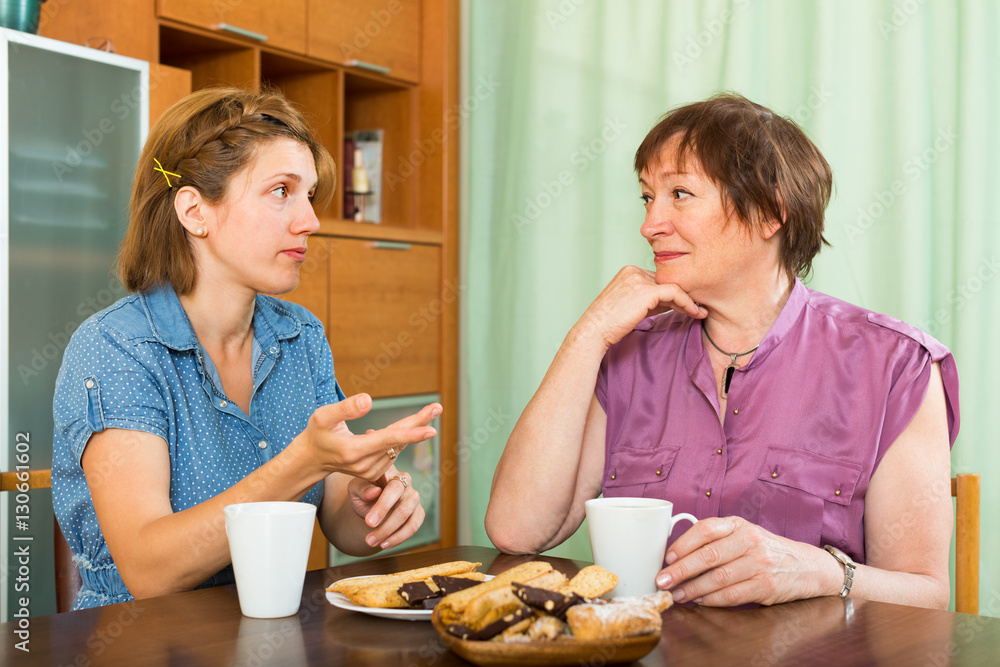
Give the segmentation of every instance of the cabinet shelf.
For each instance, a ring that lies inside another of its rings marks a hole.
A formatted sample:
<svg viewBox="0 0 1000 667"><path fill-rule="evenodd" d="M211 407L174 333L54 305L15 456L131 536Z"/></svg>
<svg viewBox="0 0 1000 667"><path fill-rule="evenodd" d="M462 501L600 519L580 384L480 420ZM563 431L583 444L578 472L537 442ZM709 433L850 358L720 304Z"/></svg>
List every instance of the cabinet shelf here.
<svg viewBox="0 0 1000 667"><path fill-rule="evenodd" d="M326 235L362 239L395 241L428 245L442 245L443 234L439 231L401 227L383 224L361 223L353 221L321 218L319 234Z"/></svg>
<svg viewBox="0 0 1000 667"><path fill-rule="evenodd" d="M191 71L192 78L191 85L194 90L217 85L227 85L253 89L257 87L260 74L260 50L239 41L190 28L175 28L168 25L160 25L160 64Z"/></svg>

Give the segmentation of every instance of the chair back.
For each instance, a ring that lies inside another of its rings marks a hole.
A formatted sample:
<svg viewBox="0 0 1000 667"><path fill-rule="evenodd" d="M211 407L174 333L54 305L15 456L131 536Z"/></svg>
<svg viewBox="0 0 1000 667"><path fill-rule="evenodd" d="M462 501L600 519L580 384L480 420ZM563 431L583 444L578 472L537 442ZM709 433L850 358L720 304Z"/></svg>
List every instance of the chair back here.
<svg viewBox="0 0 1000 667"><path fill-rule="evenodd" d="M955 570L955 611L962 613L979 614L980 530L980 474L959 474L951 480L951 493L956 499L956 547Z"/></svg>
<svg viewBox="0 0 1000 667"><path fill-rule="evenodd" d="M60 613L71 610L82 584L79 568L73 560L73 553L53 516L53 536L55 571L56 611ZM40 469L27 471L27 489L51 489L51 469ZM24 480L18 478L19 472L0 472L0 492L14 492L24 488Z"/></svg>

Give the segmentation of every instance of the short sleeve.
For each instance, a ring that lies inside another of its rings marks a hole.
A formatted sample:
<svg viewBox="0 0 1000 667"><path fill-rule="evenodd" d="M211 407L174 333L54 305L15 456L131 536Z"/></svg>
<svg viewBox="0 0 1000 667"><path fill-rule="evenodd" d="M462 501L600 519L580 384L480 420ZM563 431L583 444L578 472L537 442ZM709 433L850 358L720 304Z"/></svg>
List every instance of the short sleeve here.
<svg viewBox="0 0 1000 667"><path fill-rule="evenodd" d="M923 403L929 387L932 365L939 362L946 402L950 445L954 445L960 425L957 368L953 357L946 347L931 337L903 325L895 326L897 321L886 318L873 322L903 334L895 351L894 371L888 395L875 465L877 466L889 447L897 440L913 419Z"/></svg>
<svg viewBox="0 0 1000 667"><path fill-rule="evenodd" d="M141 359L142 350L112 330L105 329L91 320L75 332L67 349L57 378L53 404L55 440L68 446L79 462L91 434L110 428L144 431L168 440L167 404L161 388L147 362Z"/></svg>

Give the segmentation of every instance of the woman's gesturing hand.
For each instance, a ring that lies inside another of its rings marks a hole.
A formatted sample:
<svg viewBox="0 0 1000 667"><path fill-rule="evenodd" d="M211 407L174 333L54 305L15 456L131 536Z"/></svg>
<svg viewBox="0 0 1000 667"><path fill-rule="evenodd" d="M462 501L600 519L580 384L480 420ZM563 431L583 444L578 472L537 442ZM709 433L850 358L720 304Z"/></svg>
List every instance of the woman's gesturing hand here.
<svg viewBox="0 0 1000 667"><path fill-rule="evenodd" d="M702 519L675 541L668 550L666 559L668 566L657 575L657 587L672 590L676 601L694 601L707 606L733 606L748 603L774 604L799 599L836 594L843 579L843 571L834 559L819 548L778 536L739 517Z"/></svg>
<svg viewBox="0 0 1000 667"><path fill-rule="evenodd" d="M600 337L606 349L620 340L633 329L644 318L672 310L684 313L692 317L701 319L707 316L707 312L676 284L658 284L655 279L655 273L635 266L627 266L622 268L588 308L580 320L577 326Z"/></svg>
<svg viewBox="0 0 1000 667"><path fill-rule="evenodd" d="M374 529L365 538L366 543L373 547L377 545L384 549L397 545L409 538L419 529L424 519L425 513L420 503L419 493L411 486L411 479L408 473L400 473L393 465L381 477L373 483L354 477L348 485L348 499L354 512L360 517L364 518L366 524Z"/></svg>
<svg viewBox="0 0 1000 667"><path fill-rule="evenodd" d="M318 408L310 418L306 428L299 437L303 439L303 445L327 473L339 472L374 483L383 478L392 466L393 460L407 445L424 441L436 435L436 430L428 425L443 409L437 403L426 406L418 412L402 419L383 429L371 430L361 435L352 434L344 422L364 416L371 408L372 400L369 395L362 393L347 398L343 401Z"/></svg>

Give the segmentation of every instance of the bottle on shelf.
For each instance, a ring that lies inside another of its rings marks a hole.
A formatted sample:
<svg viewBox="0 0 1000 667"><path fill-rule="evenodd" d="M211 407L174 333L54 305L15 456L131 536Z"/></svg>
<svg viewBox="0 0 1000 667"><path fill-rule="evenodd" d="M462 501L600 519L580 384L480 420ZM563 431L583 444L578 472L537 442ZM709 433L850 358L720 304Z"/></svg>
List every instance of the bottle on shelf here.
<svg viewBox="0 0 1000 667"><path fill-rule="evenodd" d="M364 195L370 192L369 176L364 164L364 157L361 148L356 148L354 152L354 159L352 171L351 188L356 203L354 215L354 220L360 222L364 220Z"/></svg>

